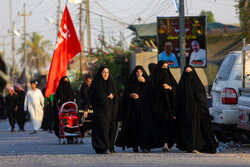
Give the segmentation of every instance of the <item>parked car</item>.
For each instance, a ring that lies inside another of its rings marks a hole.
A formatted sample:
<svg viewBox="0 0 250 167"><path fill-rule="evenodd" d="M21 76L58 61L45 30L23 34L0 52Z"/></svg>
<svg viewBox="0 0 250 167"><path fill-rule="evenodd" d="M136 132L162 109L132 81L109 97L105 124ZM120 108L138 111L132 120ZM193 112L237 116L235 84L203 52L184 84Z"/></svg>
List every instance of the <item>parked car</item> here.
<svg viewBox="0 0 250 167"><path fill-rule="evenodd" d="M213 84L211 92L212 100L212 107L209 108L210 114L213 118L212 122L214 131L216 136L218 140L223 142L227 142L232 140L239 143L239 137L242 132L236 126L240 119L240 112L238 106L238 91L242 86L242 51L233 51L228 54L222 63L219 69Z"/></svg>
<svg viewBox="0 0 250 167"><path fill-rule="evenodd" d="M243 69L244 75L242 88L239 88L239 92L238 107L240 112L240 116L241 122L238 122L237 127L243 131L242 139L240 140L244 140L245 143L250 143L250 46L247 46L243 49L246 51L244 55L243 65Z"/></svg>

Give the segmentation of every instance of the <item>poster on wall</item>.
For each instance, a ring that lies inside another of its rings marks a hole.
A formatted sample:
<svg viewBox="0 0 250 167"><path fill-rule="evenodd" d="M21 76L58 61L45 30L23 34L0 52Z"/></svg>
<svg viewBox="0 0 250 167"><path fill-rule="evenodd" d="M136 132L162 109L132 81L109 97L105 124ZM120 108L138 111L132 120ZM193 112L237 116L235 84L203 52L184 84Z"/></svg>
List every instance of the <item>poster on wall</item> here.
<svg viewBox="0 0 250 167"><path fill-rule="evenodd" d="M189 16L185 18L185 51L186 63L198 68L205 68L207 65L207 61L206 26L206 16ZM168 61L169 67L172 68L179 68L180 62L179 39L179 17L157 17L157 24L158 46L158 60L164 60Z"/></svg>

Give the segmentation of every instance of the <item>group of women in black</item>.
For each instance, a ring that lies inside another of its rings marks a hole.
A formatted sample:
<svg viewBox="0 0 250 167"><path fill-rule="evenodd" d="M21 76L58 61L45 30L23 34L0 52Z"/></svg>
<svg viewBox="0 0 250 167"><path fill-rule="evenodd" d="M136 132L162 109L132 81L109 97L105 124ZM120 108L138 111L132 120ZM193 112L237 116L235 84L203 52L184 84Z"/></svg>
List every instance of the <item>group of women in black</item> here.
<svg viewBox="0 0 250 167"><path fill-rule="evenodd" d="M93 116L92 139L92 145L94 150L99 154L115 152L114 146L121 147L125 150L127 148L132 148L134 152L148 152L154 148L162 148L166 153L175 144L181 150L194 153L204 152L205 153L215 153L218 146L213 134L208 110L207 99L205 89L196 72L192 66L186 66L178 84L169 70L168 65L166 61L159 61L157 65L150 64L152 68L150 77L142 66L136 66L132 72L127 83L122 97L120 97L110 73L110 69L106 66L101 66L96 74L89 91L90 98L90 102L94 112ZM121 128L117 135L117 122L122 122ZM62 89L58 93L66 90ZM71 100L69 96L67 100Z"/></svg>

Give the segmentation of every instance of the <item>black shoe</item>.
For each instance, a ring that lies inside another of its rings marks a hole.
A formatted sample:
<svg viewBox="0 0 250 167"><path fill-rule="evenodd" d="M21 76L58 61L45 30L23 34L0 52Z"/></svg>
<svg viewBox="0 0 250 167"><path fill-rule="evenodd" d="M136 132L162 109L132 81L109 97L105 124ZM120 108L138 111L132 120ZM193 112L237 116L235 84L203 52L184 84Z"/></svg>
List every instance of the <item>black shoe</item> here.
<svg viewBox="0 0 250 167"><path fill-rule="evenodd" d="M148 149L143 149L142 152L145 153L149 153L151 151Z"/></svg>
<svg viewBox="0 0 250 167"><path fill-rule="evenodd" d="M29 134L36 134L38 132L34 130L34 131Z"/></svg>
<svg viewBox="0 0 250 167"><path fill-rule="evenodd" d="M139 151L138 147L133 147L133 152L137 152L135 153L139 152Z"/></svg>
<svg viewBox="0 0 250 167"><path fill-rule="evenodd" d="M11 128L11 132L15 132L15 129L13 128Z"/></svg>
<svg viewBox="0 0 250 167"><path fill-rule="evenodd" d="M104 154L105 152L105 150L101 149L95 149L95 152L98 154Z"/></svg>

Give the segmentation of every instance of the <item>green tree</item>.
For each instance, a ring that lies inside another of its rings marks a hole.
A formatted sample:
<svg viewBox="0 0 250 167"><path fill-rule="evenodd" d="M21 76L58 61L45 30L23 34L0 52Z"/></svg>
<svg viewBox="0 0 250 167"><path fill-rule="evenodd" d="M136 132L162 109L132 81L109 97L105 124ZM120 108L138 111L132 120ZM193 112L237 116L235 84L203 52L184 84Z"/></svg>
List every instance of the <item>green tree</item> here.
<svg viewBox="0 0 250 167"><path fill-rule="evenodd" d="M237 6L236 4L236 9L238 14L239 14L240 23L241 27L241 30L243 38L247 38L248 43L250 40L249 41L250 33L250 28L249 30L250 24L250 4L249 0L239 0L239 2Z"/></svg>
<svg viewBox="0 0 250 167"><path fill-rule="evenodd" d="M52 49L50 48L52 47L51 42L50 40L44 40L42 35L37 34L39 33L34 32L29 38L26 42L27 63L30 69L30 71L36 70L39 72L41 72L42 68L46 67L48 62L50 62L51 58L50 54L47 52ZM19 50L19 53L22 54L24 53L24 42ZM24 64L24 56L21 60L22 64Z"/></svg>
<svg viewBox="0 0 250 167"><path fill-rule="evenodd" d="M93 59L92 70L94 74L100 66L105 64L106 65L110 68L111 74L116 84L118 89L120 90L124 89L124 87L127 82L129 75L129 57L132 53L128 50L125 50L123 46L124 46L125 41L121 40L117 41L113 40L113 45L108 44L103 38L99 38L101 44L92 54Z"/></svg>
<svg viewBox="0 0 250 167"><path fill-rule="evenodd" d="M213 13L210 11L206 11L202 10L200 13L200 16L207 16L207 21L208 23L215 22L215 19Z"/></svg>

